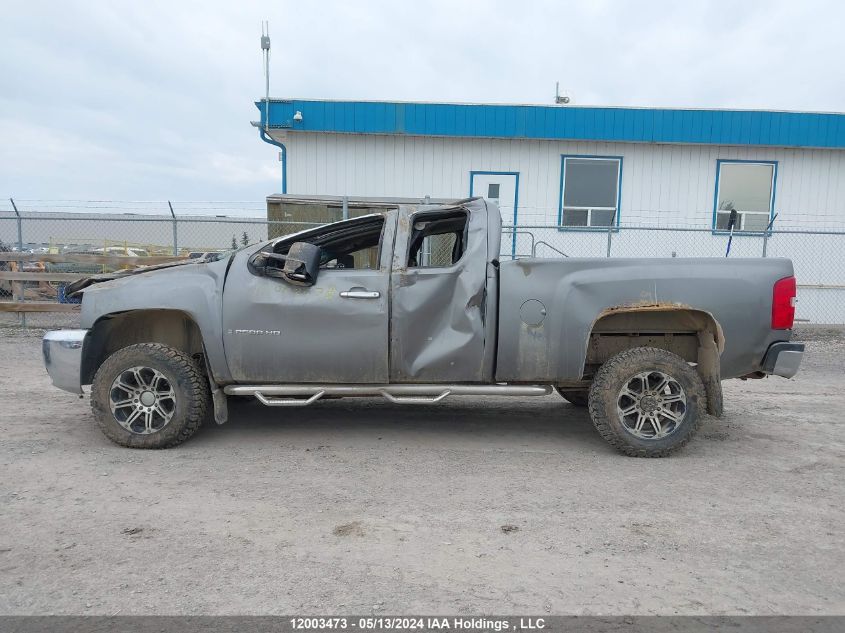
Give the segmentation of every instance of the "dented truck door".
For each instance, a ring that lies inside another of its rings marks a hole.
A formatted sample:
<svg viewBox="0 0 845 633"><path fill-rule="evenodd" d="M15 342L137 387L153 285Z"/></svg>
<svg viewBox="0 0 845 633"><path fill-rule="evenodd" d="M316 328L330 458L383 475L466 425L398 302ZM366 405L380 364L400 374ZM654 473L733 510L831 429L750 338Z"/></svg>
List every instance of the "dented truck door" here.
<svg viewBox="0 0 845 633"><path fill-rule="evenodd" d="M487 207L482 200L471 200L459 206L434 208L401 207L391 278L392 303L391 307L390 382L480 382L485 380L492 364L493 343L486 341L485 321L489 310L487 293L488 227Z"/></svg>
<svg viewBox="0 0 845 633"><path fill-rule="evenodd" d="M223 301L223 325L225 354L233 380L242 383L383 383L388 381L388 311L390 271L397 216L396 210L380 215L366 216L329 225L258 247L239 251L232 263L226 280ZM282 254L297 240L320 245L323 257L314 286L298 286L276 277L259 274L250 263L251 258L267 250Z"/></svg>

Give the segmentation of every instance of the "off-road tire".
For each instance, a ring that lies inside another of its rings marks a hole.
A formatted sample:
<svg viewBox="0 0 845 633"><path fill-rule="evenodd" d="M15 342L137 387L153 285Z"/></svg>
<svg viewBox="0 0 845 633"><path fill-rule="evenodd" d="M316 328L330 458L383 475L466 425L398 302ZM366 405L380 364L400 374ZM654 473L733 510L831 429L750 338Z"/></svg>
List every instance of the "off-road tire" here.
<svg viewBox="0 0 845 633"><path fill-rule="evenodd" d="M91 399L92 411L99 427L108 438L119 445L131 448L152 449L170 448L187 440L199 429L211 405L208 381L198 363L189 355L179 350L157 343L139 343L119 350L108 357L98 369L92 382ZM172 418L160 431L144 435L132 433L120 425L111 412L109 401L113 380L127 369L138 365L152 368L164 374L176 393L175 408Z"/></svg>
<svg viewBox="0 0 845 633"><path fill-rule="evenodd" d="M646 347L641 347L623 351L610 358L600 367L593 380L589 394L589 409L591 420L600 434L606 441L623 454L634 457L664 457L684 446L696 433L706 409L706 397L704 385L698 372L679 356L665 350ZM617 415L617 400L619 392L628 381L638 374L647 371L661 371L675 379L682 387L686 396L686 414L677 428L667 436L657 439L641 439L627 430Z"/></svg>
<svg viewBox="0 0 845 633"><path fill-rule="evenodd" d="M587 407L589 399L589 390L579 391L565 391L558 388L558 393L567 401L573 405L579 407Z"/></svg>

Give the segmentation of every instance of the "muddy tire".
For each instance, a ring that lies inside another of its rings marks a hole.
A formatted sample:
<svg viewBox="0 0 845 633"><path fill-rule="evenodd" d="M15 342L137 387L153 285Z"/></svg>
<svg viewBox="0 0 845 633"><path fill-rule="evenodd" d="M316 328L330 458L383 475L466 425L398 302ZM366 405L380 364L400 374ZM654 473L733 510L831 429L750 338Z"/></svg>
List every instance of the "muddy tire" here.
<svg viewBox="0 0 845 633"><path fill-rule="evenodd" d="M695 435L706 408L705 388L697 371L680 357L665 350L643 347L624 351L612 357L602 365L596 374L589 393L589 411L593 424L604 439L620 452L634 457L663 457L682 447Z"/></svg>
<svg viewBox="0 0 845 633"><path fill-rule="evenodd" d="M565 391L558 388L558 393L566 400L573 405L579 407L588 407L589 391Z"/></svg>
<svg viewBox="0 0 845 633"><path fill-rule="evenodd" d="M92 384L91 403L94 416L102 432L115 443L132 448L157 449L173 447L189 439L200 427L211 405L208 382L197 362L186 353L164 345L155 343L142 343L126 347L110 355L97 371Z"/></svg>

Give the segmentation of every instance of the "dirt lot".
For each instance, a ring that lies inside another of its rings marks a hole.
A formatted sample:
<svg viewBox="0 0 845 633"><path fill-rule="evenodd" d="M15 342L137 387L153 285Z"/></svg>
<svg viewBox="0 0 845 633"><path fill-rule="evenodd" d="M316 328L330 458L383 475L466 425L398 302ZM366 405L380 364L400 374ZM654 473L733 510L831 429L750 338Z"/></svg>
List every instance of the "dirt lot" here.
<svg viewBox="0 0 845 633"><path fill-rule="evenodd" d="M235 403L229 424L205 427L186 445L169 451L132 451L110 444L90 421L88 403L51 387L41 365L39 332L0 328L0 463L2 467L2 512L0 519L0 613L174 614L179 613L490 613L669 614L675 613L844 614L845 443L842 436L845 399L845 339L830 332L814 332L803 371L798 378L726 383L726 416L706 423L700 436L682 453L664 460L638 460L615 455L593 430L585 412L557 399L452 399L439 406L407 408L374 401L336 401L300 411L279 413L250 402Z"/></svg>

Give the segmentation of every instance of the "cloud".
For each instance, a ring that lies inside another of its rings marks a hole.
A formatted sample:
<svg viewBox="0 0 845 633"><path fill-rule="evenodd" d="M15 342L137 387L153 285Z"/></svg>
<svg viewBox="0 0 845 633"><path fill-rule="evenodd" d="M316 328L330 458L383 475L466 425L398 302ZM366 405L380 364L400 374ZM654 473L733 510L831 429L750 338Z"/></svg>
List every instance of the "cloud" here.
<svg viewBox="0 0 845 633"><path fill-rule="evenodd" d="M845 84L831 74L845 55L839 29L845 18L845 3L777 0L690 2L604 0L591 2L511 1L349 2L333 0L318 2L133 2L118 0L106 3L29 1L7 5L0 28L2 91L0 95L0 194L36 198L158 198L259 200L279 188L278 150L261 142L249 122L259 116L252 103L264 93L258 39L261 19L270 19L272 42L272 91L274 95L353 99L550 103L556 80L582 104L830 110L843 111Z"/></svg>

